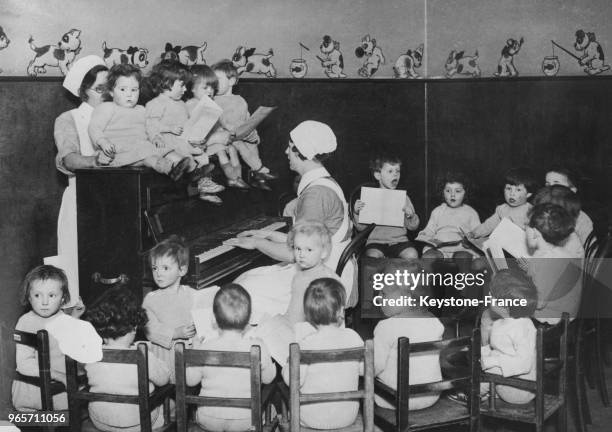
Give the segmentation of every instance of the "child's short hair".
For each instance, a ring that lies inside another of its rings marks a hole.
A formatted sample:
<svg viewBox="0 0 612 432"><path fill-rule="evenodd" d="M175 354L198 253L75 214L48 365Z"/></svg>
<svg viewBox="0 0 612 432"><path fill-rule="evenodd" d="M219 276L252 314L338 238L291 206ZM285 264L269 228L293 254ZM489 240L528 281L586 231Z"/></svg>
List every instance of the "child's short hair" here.
<svg viewBox="0 0 612 432"><path fill-rule="evenodd" d="M462 185L465 192L464 200L463 201L464 203L468 202L471 186L469 182L469 178L463 172L459 171L447 171L439 176L437 184L442 198L444 198L444 190L447 184L454 183L458 183Z"/></svg>
<svg viewBox="0 0 612 432"><path fill-rule="evenodd" d="M61 284L62 296L62 304L70 303L70 294L68 286L68 281L65 272L61 269L51 265L40 265L29 271L24 278L22 285L22 289L23 295L21 303L24 305L29 305L29 297L32 286L35 281L55 280Z"/></svg>
<svg viewBox="0 0 612 432"><path fill-rule="evenodd" d="M537 306L537 289L531 278L522 271L514 269L505 269L499 271L492 279L490 285L490 291L494 298L499 299L525 299L527 304L524 306L508 306L507 309L511 318L531 317L535 311Z"/></svg>
<svg viewBox="0 0 612 432"><path fill-rule="evenodd" d="M103 298L99 299L91 309L86 312L84 319L90 322L102 338L116 338L121 337L138 328L142 328L147 322L147 315L140 302L132 291L124 285L119 285L104 293Z"/></svg>
<svg viewBox="0 0 612 432"><path fill-rule="evenodd" d="M372 173L379 172L381 171L385 163L392 165L401 165L401 160L396 156L388 154L381 154L372 159L369 166Z"/></svg>
<svg viewBox="0 0 612 432"><path fill-rule="evenodd" d="M206 65L193 65L190 69L191 79L189 85L189 90L192 92L193 86L197 85L201 82L212 87L216 96L218 89L218 79L212 68Z"/></svg>
<svg viewBox="0 0 612 432"><path fill-rule="evenodd" d="M505 184L517 186L522 185L524 186L528 193L532 193L536 190L538 183L536 177L534 173L531 169L524 167L520 167L516 168L513 168L508 171L505 176Z"/></svg>
<svg viewBox="0 0 612 432"><path fill-rule="evenodd" d="M114 89L117 80L121 77L135 77L140 86L142 79L142 74L139 68L133 65L129 64L117 64L112 66L108 73L107 78L107 88L110 90Z"/></svg>
<svg viewBox="0 0 612 432"><path fill-rule="evenodd" d="M560 245L574 230L575 224L575 220L566 209L558 205L550 203L536 205L532 208L529 214L530 219L529 226L538 230L541 234L545 241L554 245Z"/></svg>
<svg viewBox="0 0 612 432"><path fill-rule="evenodd" d="M149 254L151 264L156 259L166 256L171 257L177 262L179 266L188 266L189 262L189 249L183 238L176 235L172 235L162 241L152 248Z"/></svg>
<svg viewBox="0 0 612 432"><path fill-rule="evenodd" d="M189 81L189 72L187 67L177 61L171 60L164 60L154 66L150 75L149 78L154 95L159 95L165 90L170 90L177 79L185 82Z"/></svg>
<svg viewBox="0 0 612 432"><path fill-rule="evenodd" d="M97 78L97 74L102 71L108 71L107 67L103 65L96 65L87 72L84 76L78 91L79 97L82 101L88 101L89 97L87 94L87 90L89 90L95 82ZM104 84L104 89L106 90L108 84Z"/></svg>
<svg viewBox="0 0 612 432"><path fill-rule="evenodd" d="M230 283L222 286L215 295L213 303L213 312L219 328L223 330L243 330L249 322L251 314L251 298L249 294L240 284Z"/></svg>
<svg viewBox="0 0 612 432"><path fill-rule="evenodd" d="M228 79L234 78L238 79L238 71L231 60L227 59L223 59L212 65L211 67L214 72L219 71L224 73Z"/></svg>
<svg viewBox="0 0 612 432"><path fill-rule="evenodd" d="M304 297L304 310L306 321L315 326L322 325L327 325L338 322L338 315L344 306L346 301L346 293L342 283L335 279L331 278L320 278L312 281L307 288Z"/></svg>
<svg viewBox="0 0 612 432"><path fill-rule="evenodd" d="M534 205L549 203L558 205L566 209L575 220L577 218L581 210L581 201L577 194L573 192L570 188L562 185L552 185L541 188L536 194L533 200Z"/></svg>
<svg viewBox="0 0 612 432"><path fill-rule="evenodd" d="M577 178L576 173L572 170L564 166L560 165L554 165L546 171L547 174L552 172L560 174L566 177L568 184L570 188L572 187L578 189Z"/></svg>
<svg viewBox="0 0 612 432"><path fill-rule="evenodd" d="M290 248L294 248L294 241L297 234L303 234L310 237L317 237L324 249L328 252L331 250L331 234L328 228L321 222L310 220L302 220L293 225L293 226L287 237L287 243Z"/></svg>

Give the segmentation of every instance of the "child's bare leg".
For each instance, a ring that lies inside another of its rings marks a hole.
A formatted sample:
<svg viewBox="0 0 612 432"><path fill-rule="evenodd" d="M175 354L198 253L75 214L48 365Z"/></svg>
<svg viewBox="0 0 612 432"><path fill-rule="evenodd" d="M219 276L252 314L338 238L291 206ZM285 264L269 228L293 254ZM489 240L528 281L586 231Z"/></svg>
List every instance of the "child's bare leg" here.
<svg viewBox="0 0 612 432"><path fill-rule="evenodd" d="M397 255L402 259L407 260L417 259L418 257L418 253L416 249L412 247L408 247L404 249Z"/></svg>
<svg viewBox="0 0 612 432"><path fill-rule="evenodd" d="M229 156L231 166L232 166L234 173L234 178L242 178L242 170L237 150L236 149L233 145L229 145L227 148Z"/></svg>
<svg viewBox="0 0 612 432"><path fill-rule="evenodd" d="M146 166L153 169L157 172L164 174L169 174L171 170L173 165L171 161L163 157L157 156L149 156L142 161L142 165Z"/></svg>
<svg viewBox="0 0 612 432"><path fill-rule="evenodd" d="M240 155L249 168L253 170L259 170L263 165L261 160L259 156L258 148L256 144L250 144L246 142L242 141L234 141L232 144L237 150Z"/></svg>

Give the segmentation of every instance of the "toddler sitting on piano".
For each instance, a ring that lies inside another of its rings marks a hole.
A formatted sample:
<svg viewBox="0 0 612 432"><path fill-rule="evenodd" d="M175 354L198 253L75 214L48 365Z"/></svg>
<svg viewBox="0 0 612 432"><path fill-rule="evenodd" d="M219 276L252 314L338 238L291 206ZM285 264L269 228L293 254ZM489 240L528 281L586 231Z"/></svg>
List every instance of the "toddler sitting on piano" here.
<svg viewBox="0 0 612 432"><path fill-rule="evenodd" d="M150 252L150 260L153 279L159 289L146 295L142 306L147 313L148 321L145 328L146 336L151 342L151 352L159 358L167 362L171 372L171 379L174 383L174 354L173 349L174 341L191 339L196 333L195 327L191 319L190 311L193 307L195 290L189 286L181 285L181 278L187 273L189 261L189 249L180 237L173 235L156 245Z"/></svg>

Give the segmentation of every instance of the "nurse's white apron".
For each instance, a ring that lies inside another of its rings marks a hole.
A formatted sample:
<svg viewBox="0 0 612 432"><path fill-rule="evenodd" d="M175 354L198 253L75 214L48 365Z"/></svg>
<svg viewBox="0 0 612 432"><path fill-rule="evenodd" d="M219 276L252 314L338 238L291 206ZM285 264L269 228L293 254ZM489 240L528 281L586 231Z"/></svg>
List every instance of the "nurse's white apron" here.
<svg viewBox="0 0 612 432"><path fill-rule="evenodd" d="M68 179L68 185L64 192L58 217L58 225L57 229L58 243L57 251L61 262L65 263L66 268L64 268L69 280L69 288L72 304L78 299L79 293L78 270L78 249L77 226L76 183L76 177L71 175ZM82 156L92 156L96 154L88 134L88 128L93 108L88 104L83 102L79 107L70 111L75 123L79 140L80 152Z"/></svg>

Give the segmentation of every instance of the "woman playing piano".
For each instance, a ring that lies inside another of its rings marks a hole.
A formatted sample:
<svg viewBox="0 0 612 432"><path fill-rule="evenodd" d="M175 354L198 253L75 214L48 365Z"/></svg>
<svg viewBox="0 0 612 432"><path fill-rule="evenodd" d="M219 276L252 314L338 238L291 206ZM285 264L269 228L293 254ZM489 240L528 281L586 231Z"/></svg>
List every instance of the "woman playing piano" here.
<svg viewBox="0 0 612 432"><path fill-rule="evenodd" d="M302 220L314 220L325 224L332 234L332 250L326 264L331 270L335 268L342 252L350 240L352 228L348 212L348 206L340 187L323 166L323 162L336 150L337 144L335 135L329 126L320 122L308 120L301 123L290 132L290 139L286 152L291 170L302 176L297 190L298 196L292 215L294 222ZM293 265L279 264L273 266L254 269L243 274L235 281L247 288L253 299L254 316L255 320L264 313L269 314L284 313L289 302L291 281L295 270ZM273 231L252 230L242 233L235 239L228 240L227 244L248 249L256 249L269 256L284 263L292 263L293 253L286 243L286 234ZM354 306L357 300L356 293L352 295L354 264L349 261L342 274L342 280L347 292L348 306Z"/></svg>
<svg viewBox="0 0 612 432"><path fill-rule="evenodd" d="M65 270L71 280L77 281L76 286L70 286L71 298L78 298L77 222L76 217L76 182L74 170L81 168L89 168L105 164L111 161L101 152L95 152L91 143L88 132L89 123L94 107L101 103L106 84L107 68L101 58L93 54L79 59L72 65L63 82L63 86L72 94L80 99L82 104L77 108L63 113L55 120L54 131L54 137L58 152L56 158L56 166L58 170L68 176L68 186L63 195L58 220L58 254L62 263L66 266Z"/></svg>

